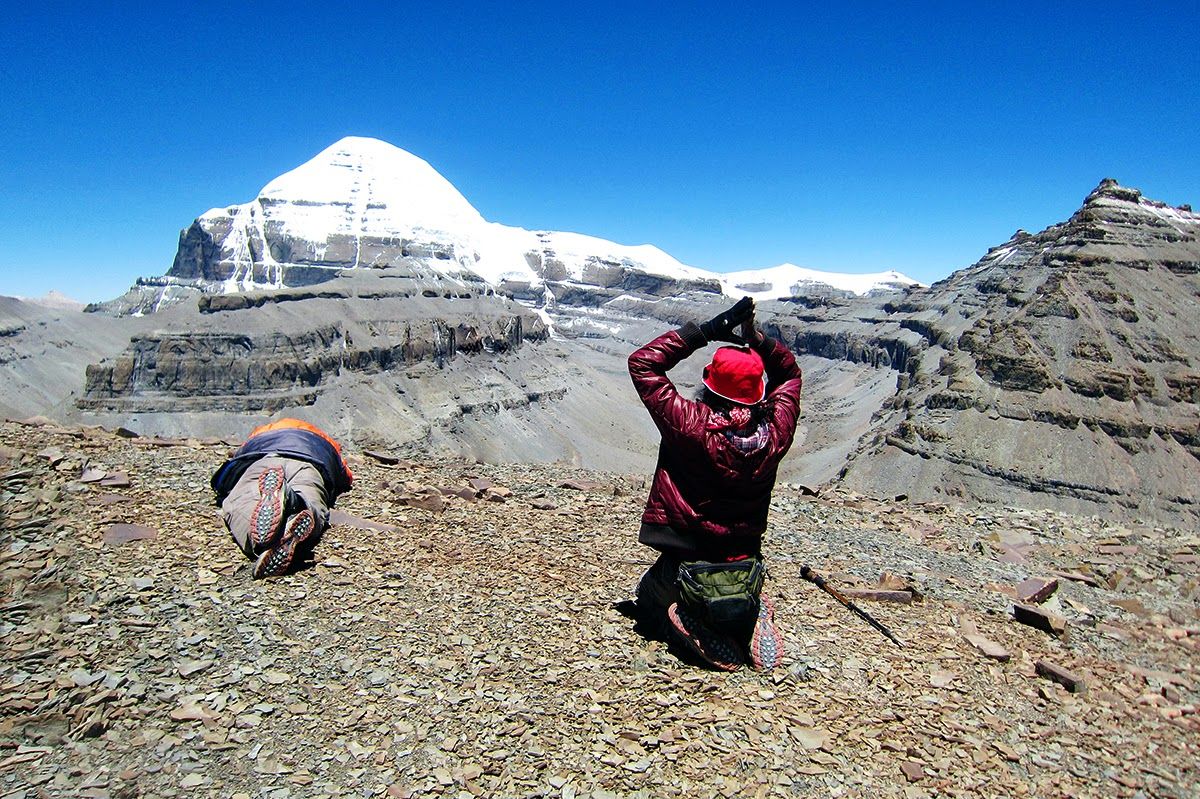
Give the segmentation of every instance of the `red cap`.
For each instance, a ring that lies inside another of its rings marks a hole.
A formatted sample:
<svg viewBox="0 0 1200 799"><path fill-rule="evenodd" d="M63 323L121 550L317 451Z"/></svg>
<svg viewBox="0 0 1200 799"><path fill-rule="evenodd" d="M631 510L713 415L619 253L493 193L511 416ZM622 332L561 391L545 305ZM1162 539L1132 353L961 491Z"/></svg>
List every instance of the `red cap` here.
<svg viewBox="0 0 1200 799"><path fill-rule="evenodd" d="M703 369L703 383L710 391L726 399L745 405L752 405L760 401L765 397L767 380L762 359L756 352L748 348L732 347L721 347L716 351L710 364Z"/></svg>

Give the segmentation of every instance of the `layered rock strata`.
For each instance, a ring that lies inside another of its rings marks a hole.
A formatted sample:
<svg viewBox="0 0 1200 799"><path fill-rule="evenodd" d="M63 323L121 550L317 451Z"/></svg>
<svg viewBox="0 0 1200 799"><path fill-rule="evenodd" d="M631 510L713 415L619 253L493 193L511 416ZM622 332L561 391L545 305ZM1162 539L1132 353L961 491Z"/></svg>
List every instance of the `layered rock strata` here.
<svg viewBox="0 0 1200 799"><path fill-rule="evenodd" d="M82 409L145 413L194 411L271 412L287 407L311 405L330 382L341 375L369 375L426 362L441 366L466 353L499 354L518 349L524 342L545 340L549 333L541 317L496 298L460 298L449 289L431 298L401 289L390 293L384 286L361 291L362 283L306 293L303 289L205 297L193 322L168 331L156 331L133 337L128 350L114 359L88 367Z"/></svg>
<svg viewBox="0 0 1200 799"><path fill-rule="evenodd" d="M1087 512L1115 511L1130 516L1195 519L1200 509L1200 218L1186 207L1172 209L1106 179L1071 219L1034 235L1021 231L969 268L882 308L910 337L922 339L907 355L909 381L902 381L892 407L882 409L871 436L863 439L840 477L848 486L926 498L948 496L1039 504Z"/></svg>

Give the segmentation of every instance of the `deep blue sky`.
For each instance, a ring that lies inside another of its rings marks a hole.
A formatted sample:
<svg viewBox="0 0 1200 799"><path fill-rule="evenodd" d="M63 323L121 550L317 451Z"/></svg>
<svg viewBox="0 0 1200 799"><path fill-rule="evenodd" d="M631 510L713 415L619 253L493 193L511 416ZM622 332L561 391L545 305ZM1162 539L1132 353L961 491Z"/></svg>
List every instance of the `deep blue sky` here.
<svg viewBox="0 0 1200 799"><path fill-rule="evenodd" d="M45 3L7 7L0 27L0 294L37 295L53 288L85 301L115 297L140 275L163 274L171 265L179 231L210 207L251 200L263 185L347 134L379 137L426 159L490 220L531 228L578 231L628 244L654 243L688 264L723 271L788 263L853 273L895 268L928 283L970 264L1018 228L1036 230L1067 218L1102 177L1111 176L1159 200L1200 205L1200 3L1193 2L1028 4L991 3L766 4L753 11L715 2L672 10L647 2L575 7L568 3L406 4L205 3L183 12L166 3Z"/></svg>

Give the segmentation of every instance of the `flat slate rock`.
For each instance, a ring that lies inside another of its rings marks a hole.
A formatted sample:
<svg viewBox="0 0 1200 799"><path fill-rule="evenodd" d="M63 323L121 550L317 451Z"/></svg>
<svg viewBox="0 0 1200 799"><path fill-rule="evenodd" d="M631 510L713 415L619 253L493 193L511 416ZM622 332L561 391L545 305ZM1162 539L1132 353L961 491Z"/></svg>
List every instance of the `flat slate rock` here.
<svg viewBox="0 0 1200 799"><path fill-rule="evenodd" d="M383 532L391 532L397 529L394 525L383 524L359 517L337 509L331 509L329 516L329 525L346 525L364 530Z"/></svg>
<svg viewBox="0 0 1200 799"><path fill-rule="evenodd" d="M1014 619L1019 622L1036 628L1060 638L1065 636L1067 632L1067 622L1062 616L1034 606L1016 603L1013 609Z"/></svg>
<svg viewBox="0 0 1200 799"><path fill-rule="evenodd" d="M115 523L104 529L102 541L105 546L118 546L135 541L152 539L157 538L158 532L152 528L143 525L122 523Z"/></svg>

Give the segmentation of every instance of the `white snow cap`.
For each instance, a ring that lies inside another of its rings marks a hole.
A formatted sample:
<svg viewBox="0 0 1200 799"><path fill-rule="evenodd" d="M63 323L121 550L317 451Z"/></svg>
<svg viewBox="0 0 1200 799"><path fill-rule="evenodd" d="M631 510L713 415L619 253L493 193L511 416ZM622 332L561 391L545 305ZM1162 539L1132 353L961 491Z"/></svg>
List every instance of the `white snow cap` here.
<svg viewBox="0 0 1200 799"><path fill-rule="evenodd" d="M286 222L308 237L324 238L320 233L340 233L387 236L408 233L415 229L446 232L479 226L484 220L460 192L424 160L388 143L372 138L346 137L327 148L306 163L272 180L261 191L259 197L269 203L288 203Z"/></svg>

